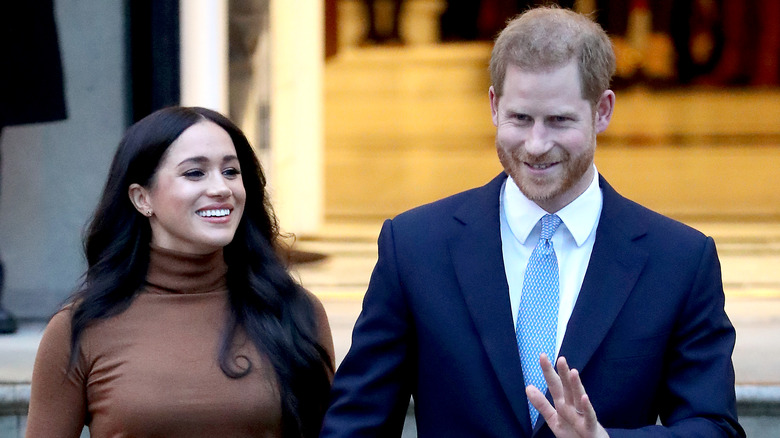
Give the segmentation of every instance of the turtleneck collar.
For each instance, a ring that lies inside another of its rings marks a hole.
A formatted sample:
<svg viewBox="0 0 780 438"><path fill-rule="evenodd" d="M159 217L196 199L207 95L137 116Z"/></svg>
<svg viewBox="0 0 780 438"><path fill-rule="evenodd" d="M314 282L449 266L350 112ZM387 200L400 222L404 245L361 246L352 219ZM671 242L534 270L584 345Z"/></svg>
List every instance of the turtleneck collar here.
<svg viewBox="0 0 780 438"><path fill-rule="evenodd" d="M219 250L213 253L202 255L189 254L166 249L151 245L150 250L150 262L146 281L149 292L156 293L195 294L226 290L226 280L227 266L224 260L223 250Z"/></svg>

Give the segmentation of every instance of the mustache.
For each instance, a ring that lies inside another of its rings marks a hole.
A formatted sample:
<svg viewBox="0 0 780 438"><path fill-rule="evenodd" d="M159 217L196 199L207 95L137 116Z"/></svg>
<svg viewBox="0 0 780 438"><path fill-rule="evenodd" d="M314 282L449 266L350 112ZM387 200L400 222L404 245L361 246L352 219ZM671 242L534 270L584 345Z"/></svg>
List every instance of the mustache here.
<svg viewBox="0 0 780 438"><path fill-rule="evenodd" d="M515 160L527 163L531 165L554 163L566 160L568 154L564 151L556 148L548 151L540 155L529 154L523 147L514 149L510 153L511 157Z"/></svg>

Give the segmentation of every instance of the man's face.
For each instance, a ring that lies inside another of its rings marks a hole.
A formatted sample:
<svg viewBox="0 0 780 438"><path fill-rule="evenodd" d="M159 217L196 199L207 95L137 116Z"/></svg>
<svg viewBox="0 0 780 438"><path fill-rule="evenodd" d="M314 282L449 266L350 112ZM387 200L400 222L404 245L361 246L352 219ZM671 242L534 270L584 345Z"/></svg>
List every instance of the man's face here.
<svg viewBox="0 0 780 438"><path fill-rule="evenodd" d="M490 97L493 123L497 126L496 143L497 153L506 173L511 176L525 196L549 212L556 212L571 202L586 190L593 177L593 163L596 144L596 134L602 132L608 125L614 104L614 94L609 90L605 91L595 109L582 96L579 74L576 62L572 61L564 66L545 72L535 72L525 71L513 65L509 65L506 72L503 95L499 99L491 86Z"/></svg>

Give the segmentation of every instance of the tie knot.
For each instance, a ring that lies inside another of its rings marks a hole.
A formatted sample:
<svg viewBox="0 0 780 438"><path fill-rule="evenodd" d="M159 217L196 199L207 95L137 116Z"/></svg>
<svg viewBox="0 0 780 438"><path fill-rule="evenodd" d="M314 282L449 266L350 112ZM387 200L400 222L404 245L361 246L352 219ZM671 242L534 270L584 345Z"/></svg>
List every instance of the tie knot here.
<svg viewBox="0 0 780 438"><path fill-rule="evenodd" d="M557 215L553 214L545 214L541 219L542 224L542 228L540 238L545 240L549 240L553 235L559 226L563 222Z"/></svg>

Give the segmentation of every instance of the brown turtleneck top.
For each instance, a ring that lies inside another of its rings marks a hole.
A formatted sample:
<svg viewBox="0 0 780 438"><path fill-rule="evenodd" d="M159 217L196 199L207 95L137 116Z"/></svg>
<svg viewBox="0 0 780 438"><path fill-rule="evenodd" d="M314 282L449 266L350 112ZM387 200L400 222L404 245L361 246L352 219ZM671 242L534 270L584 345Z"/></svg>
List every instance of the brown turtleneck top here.
<svg viewBox="0 0 780 438"><path fill-rule="evenodd" d="M281 437L281 403L274 371L246 338L237 340L241 346L236 353L250 358L253 370L243 378L231 379L221 371L217 358L220 339L227 315L226 267L222 251L200 257L152 247L146 287L134 300L128 309L118 315L96 323L85 330L80 341L80 354L74 371L68 373L71 311L69 307L54 316L45 330L35 362L26 437L78 437L84 424L89 425L91 438L146 437ZM318 323L320 343L333 355L331 332L321 303L311 295Z"/></svg>

